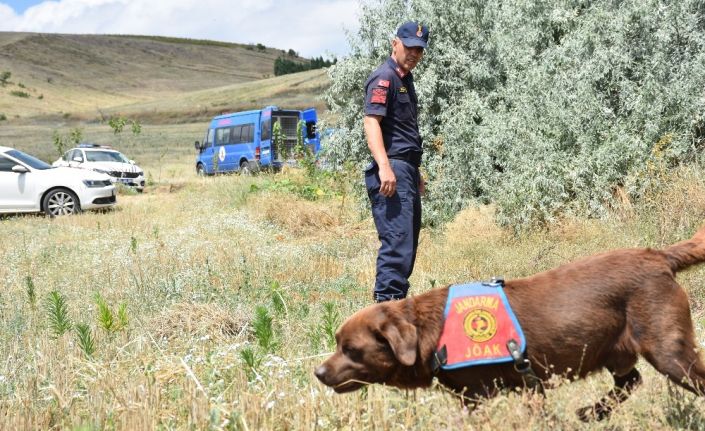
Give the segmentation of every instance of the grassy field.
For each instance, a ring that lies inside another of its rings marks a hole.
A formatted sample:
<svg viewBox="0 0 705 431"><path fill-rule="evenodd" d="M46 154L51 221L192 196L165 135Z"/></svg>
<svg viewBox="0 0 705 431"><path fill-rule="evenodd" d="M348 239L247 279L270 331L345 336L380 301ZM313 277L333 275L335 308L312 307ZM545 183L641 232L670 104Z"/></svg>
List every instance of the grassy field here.
<svg viewBox="0 0 705 431"><path fill-rule="evenodd" d="M117 141L106 125L85 126L85 136L120 147L145 168L152 183L142 195L121 194L116 210L51 220L37 215L0 218L0 280L4 280L0 307L0 429L134 430L139 429L324 429L454 429L501 430L522 429L702 429L705 425L703 401L673 388L645 362L638 364L646 383L606 422L583 425L573 411L599 399L612 385L606 373L570 385L556 377L557 388L548 392L545 403L518 392L497 397L470 414L461 408L457 398L440 388L406 392L379 386L347 395L337 395L317 382L311 371L335 348L332 334L345 317L370 303L378 241L369 214L360 211L347 186L360 179L321 174L312 179L295 170L252 177L230 176L199 178L194 175L192 141L202 133L202 125L146 126L142 135ZM446 283L485 279L498 274L510 278L534 273L588 254L619 247L660 247L689 236L705 217L705 184L701 167L674 171L663 189L655 190L638 207L626 204L606 220L567 220L550 230L516 238L494 225L491 207L470 208L441 230L423 229L417 266L411 280L413 295ZM50 127L0 128L0 139L36 154L51 155ZM699 340L705 340L705 265L680 274L678 279L690 294Z"/></svg>
<svg viewBox="0 0 705 431"><path fill-rule="evenodd" d="M273 77L274 60L283 55L292 60L305 61L301 58L291 57L278 49L210 41L157 37L44 34L0 32L0 72L11 72L7 85L0 87L0 113L10 120L35 119L41 115L51 118L78 115L84 119L100 118L100 112L121 105L174 98L186 93L260 80Z"/></svg>

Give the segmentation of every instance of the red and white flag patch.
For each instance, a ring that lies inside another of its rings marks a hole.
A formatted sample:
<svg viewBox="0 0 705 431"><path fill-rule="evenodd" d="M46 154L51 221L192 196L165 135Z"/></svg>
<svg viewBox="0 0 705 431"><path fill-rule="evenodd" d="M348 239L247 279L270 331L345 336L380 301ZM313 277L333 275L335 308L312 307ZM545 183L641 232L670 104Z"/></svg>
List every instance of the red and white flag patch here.
<svg viewBox="0 0 705 431"><path fill-rule="evenodd" d="M376 88L372 90L372 92L371 103L382 104L386 104L387 90L382 88Z"/></svg>
<svg viewBox="0 0 705 431"><path fill-rule="evenodd" d="M380 79L377 85L380 87L389 88L390 82L389 80L384 80Z"/></svg>

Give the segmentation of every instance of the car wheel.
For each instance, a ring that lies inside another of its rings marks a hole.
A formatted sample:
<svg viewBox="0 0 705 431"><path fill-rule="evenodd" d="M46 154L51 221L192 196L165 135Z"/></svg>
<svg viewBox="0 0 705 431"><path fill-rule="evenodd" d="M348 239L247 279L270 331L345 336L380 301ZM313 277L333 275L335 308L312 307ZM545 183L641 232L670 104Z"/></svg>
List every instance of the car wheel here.
<svg viewBox="0 0 705 431"><path fill-rule="evenodd" d="M76 195L72 192L70 190L61 188L50 191L44 198L42 207L44 212L50 217L55 217L59 216L75 214L81 211L79 201Z"/></svg>
<svg viewBox="0 0 705 431"><path fill-rule="evenodd" d="M199 163L196 168L197 174L197 175L202 177L207 175L203 164Z"/></svg>
<svg viewBox="0 0 705 431"><path fill-rule="evenodd" d="M241 175L245 175L248 176L252 174L252 170L248 161L245 160L240 163L240 167L239 171Z"/></svg>

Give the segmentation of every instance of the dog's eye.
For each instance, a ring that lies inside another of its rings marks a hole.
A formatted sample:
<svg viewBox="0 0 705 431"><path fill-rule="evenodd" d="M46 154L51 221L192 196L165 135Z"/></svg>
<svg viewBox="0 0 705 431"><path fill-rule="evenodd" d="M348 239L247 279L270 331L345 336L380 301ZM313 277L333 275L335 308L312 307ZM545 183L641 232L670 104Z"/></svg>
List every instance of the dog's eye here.
<svg viewBox="0 0 705 431"><path fill-rule="evenodd" d="M382 345L387 345L388 343L387 339L382 336L381 334L377 333L375 333L375 338L377 342L378 343Z"/></svg>
<svg viewBox="0 0 705 431"><path fill-rule="evenodd" d="M360 350L353 347L347 346L343 346L342 350L343 354L350 358L350 359L354 361L358 361L361 357L361 352Z"/></svg>

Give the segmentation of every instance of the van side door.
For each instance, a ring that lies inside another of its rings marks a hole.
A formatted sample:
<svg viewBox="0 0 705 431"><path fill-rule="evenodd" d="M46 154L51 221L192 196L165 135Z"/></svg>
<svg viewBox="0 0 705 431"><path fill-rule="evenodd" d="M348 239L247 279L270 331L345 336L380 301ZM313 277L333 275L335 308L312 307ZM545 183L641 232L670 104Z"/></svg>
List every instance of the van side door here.
<svg viewBox="0 0 705 431"><path fill-rule="evenodd" d="M317 129L317 114L315 108L311 108L301 112L301 119L305 122L304 135L304 144L315 154L319 152L320 148L320 136Z"/></svg>
<svg viewBox="0 0 705 431"><path fill-rule="evenodd" d="M245 159L249 162L255 161L256 157L256 152L254 142L254 130L255 126L254 123L249 123L242 125L237 154L238 154L238 163Z"/></svg>
<svg viewBox="0 0 705 431"><path fill-rule="evenodd" d="M217 165L217 172L224 172L231 171L234 169L233 162L234 157L233 150L233 146L231 142L231 138L233 127L228 126L226 127L220 127L215 130L214 155L214 161Z"/></svg>
<svg viewBox="0 0 705 431"><path fill-rule="evenodd" d="M274 154L272 154L272 146L271 142L272 136L272 110L266 110L262 112L259 124L256 125L258 129L255 135L255 144L260 146L260 162L262 166L271 166L272 162L274 159Z"/></svg>

